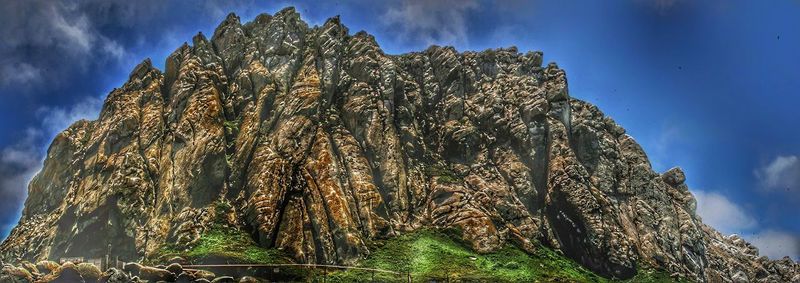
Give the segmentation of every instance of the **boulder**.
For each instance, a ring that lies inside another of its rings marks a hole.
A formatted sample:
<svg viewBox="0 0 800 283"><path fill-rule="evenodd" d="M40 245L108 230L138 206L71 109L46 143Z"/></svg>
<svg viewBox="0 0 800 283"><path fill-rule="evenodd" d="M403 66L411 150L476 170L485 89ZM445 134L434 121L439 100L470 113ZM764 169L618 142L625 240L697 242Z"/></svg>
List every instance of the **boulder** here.
<svg viewBox="0 0 800 283"><path fill-rule="evenodd" d="M34 281L32 274L24 268L7 265L3 267L1 272L0 270L0 277L4 278L0 280L0 282L10 282L17 283L17 282L21 283L23 282L30 283Z"/></svg>
<svg viewBox="0 0 800 283"><path fill-rule="evenodd" d="M139 270L144 267L140 264L135 262L131 262L129 263L125 263L123 266L123 271L128 273L134 276L136 276L139 274Z"/></svg>
<svg viewBox="0 0 800 283"><path fill-rule="evenodd" d="M170 258L167 262L170 264L176 263L182 265L186 265L190 263L185 259L184 258L179 256L177 256Z"/></svg>
<svg viewBox="0 0 800 283"><path fill-rule="evenodd" d="M76 265L76 269L86 283L93 283L98 281L102 275L101 270L95 265L91 263L81 263Z"/></svg>
<svg viewBox="0 0 800 283"><path fill-rule="evenodd" d="M685 182L686 178L684 173L682 169L679 167L674 167L662 174L662 179L668 184L674 187L681 185Z"/></svg>
<svg viewBox="0 0 800 283"><path fill-rule="evenodd" d="M59 267L56 271L44 277L42 281L48 282L59 283L74 282L84 282L84 281L79 272L76 265L71 262L66 262Z"/></svg>
<svg viewBox="0 0 800 283"><path fill-rule="evenodd" d="M192 282L196 279L193 274L185 272L183 272L179 274L178 275L175 282L180 283L185 283Z"/></svg>
<svg viewBox="0 0 800 283"><path fill-rule="evenodd" d="M98 281L101 283L125 283L132 282L131 278L129 277L127 273L116 268L111 268L104 272Z"/></svg>
<svg viewBox="0 0 800 283"><path fill-rule="evenodd" d="M212 272L204 270L197 270L193 272L193 274L194 278L201 279L205 279L209 281L214 280L216 277L216 275Z"/></svg>
<svg viewBox="0 0 800 283"><path fill-rule="evenodd" d="M41 273L40 269L39 271L36 265L30 262L26 261L22 261L20 264L20 266L29 272L35 277Z"/></svg>
<svg viewBox="0 0 800 283"><path fill-rule="evenodd" d="M123 266L123 270L131 274L131 276L137 276L140 280L157 281L166 281L171 282L175 281L177 276L171 272L165 269L156 268L154 267L144 266L138 263L128 263Z"/></svg>
<svg viewBox="0 0 800 283"><path fill-rule="evenodd" d="M182 273L183 271L182 265L178 263L172 263L167 266L166 267L165 269L177 275Z"/></svg>
<svg viewBox="0 0 800 283"><path fill-rule="evenodd" d="M52 261L41 261L36 264L37 270L44 275L50 274L51 273L58 269L61 266L57 263Z"/></svg>
<svg viewBox="0 0 800 283"><path fill-rule="evenodd" d="M236 283L236 281L233 277L229 276L220 276L222 277L218 277L211 281L211 283Z"/></svg>
<svg viewBox="0 0 800 283"><path fill-rule="evenodd" d="M165 269L161 269L157 268L144 266L139 270L138 277L143 280L154 281L152 282L160 281L164 281L171 282L175 281L177 276L171 272Z"/></svg>

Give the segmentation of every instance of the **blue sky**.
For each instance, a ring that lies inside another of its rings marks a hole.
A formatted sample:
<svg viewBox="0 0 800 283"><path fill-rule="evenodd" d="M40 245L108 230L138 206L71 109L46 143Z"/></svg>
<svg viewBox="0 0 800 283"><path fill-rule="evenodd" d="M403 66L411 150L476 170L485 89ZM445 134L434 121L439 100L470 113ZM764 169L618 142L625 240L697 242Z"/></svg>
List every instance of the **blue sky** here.
<svg viewBox="0 0 800 283"><path fill-rule="evenodd" d="M161 68L167 55L199 31L210 36L228 12L236 12L245 22L264 12L271 14L292 4L311 25L323 23L330 16L339 15L353 33L363 29L374 35L385 52L395 54L424 49L430 44L453 45L459 50L476 50L515 45L522 51L543 50L546 61L555 61L567 71L571 96L594 103L629 131L643 146L658 172L680 165L686 171L690 187L699 200L699 212L703 219L723 232L742 234L772 258L788 255L800 259L800 223L797 219L800 201L800 51L800 1L666 0L570 1L428 1L422 0L388 1L285 2L269 1L89 1L0 0L0 114L0 239L17 223L28 180L39 168L50 139L77 118L95 119L106 93L124 82L132 67L148 56Z"/></svg>

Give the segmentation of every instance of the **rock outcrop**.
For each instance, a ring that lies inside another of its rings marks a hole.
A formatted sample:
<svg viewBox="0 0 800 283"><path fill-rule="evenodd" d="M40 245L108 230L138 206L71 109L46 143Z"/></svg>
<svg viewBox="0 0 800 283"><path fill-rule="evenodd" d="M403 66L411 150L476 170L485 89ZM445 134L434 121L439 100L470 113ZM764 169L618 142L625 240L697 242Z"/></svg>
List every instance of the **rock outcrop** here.
<svg viewBox="0 0 800 283"><path fill-rule="evenodd" d="M78 121L54 139L41 172L31 181L22 220L0 248L4 259L50 260L65 256L101 257L108 254L128 260L141 259L166 244L190 246L220 217L219 203L232 204L233 210L224 217L229 225L248 231L261 246L285 250L301 262L352 264L370 252L368 242L425 227L460 229L476 251L492 251L510 242L532 252L538 242L559 250L588 268L606 277L629 278L644 264L696 281L726 282L741 279L759 282L798 282L800 267L789 259L774 261L758 256L757 250L737 237L725 237L703 224L695 212L695 201L684 182L684 174L678 167L661 175L653 171L643 150L621 127L594 106L570 96L565 72L553 63L542 66L542 52L521 53L515 48L458 53L454 48L433 46L424 51L398 55L385 54L372 36L362 31L352 35L336 16L320 26L309 27L291 7L272 15L262 14L244 25L231 13L209 39L201 33L167 57L163 73L146 60L135 68L126 83L109 94L97 121Z"/></svg>

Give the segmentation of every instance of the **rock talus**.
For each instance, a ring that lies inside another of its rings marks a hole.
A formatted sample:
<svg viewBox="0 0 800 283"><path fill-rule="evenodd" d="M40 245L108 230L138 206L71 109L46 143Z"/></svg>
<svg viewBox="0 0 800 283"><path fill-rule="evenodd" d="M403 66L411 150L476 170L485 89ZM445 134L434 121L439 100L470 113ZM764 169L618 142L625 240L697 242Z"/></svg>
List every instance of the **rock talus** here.
<svg viewBox="0 0 800 283"><path fill-rule="evenodd" d="M594 106L570 96L565 72L553 63L542 65L542 52L521 53L515 48L460 53L450 47L433 46L424 51L398 55L385 54L372 36L362 31L352 35L336 16L320 26L309 27L291 7L272 15L263 14L244 24L231 13L209 39L201 33L167 57L164 71L156 70L148 59L135 67L126 83L109 94L97 120L76 122L54 139L41 172L32 180L21 221L0 248L2 258L36 261L68 256L101 257L108 254L129 260L141 259L166 244L192 246L218 217L218 202L233 204L229 224L249 232L260 246L285 250L301 262L352 264L370 252L369 242L422 228L457 228L477 252L493 251L510 242L532 252L539 242L554 248L593 271L608 277L629 278L646 264L695 281L724 282L798 282L800 267L788 258L775 261L759 256L756 248L736 236L725 237L702 223L695 211L695 201L684 182L686 177L679 167L660 174L653 171L642 148L621 127Z"/></svg>

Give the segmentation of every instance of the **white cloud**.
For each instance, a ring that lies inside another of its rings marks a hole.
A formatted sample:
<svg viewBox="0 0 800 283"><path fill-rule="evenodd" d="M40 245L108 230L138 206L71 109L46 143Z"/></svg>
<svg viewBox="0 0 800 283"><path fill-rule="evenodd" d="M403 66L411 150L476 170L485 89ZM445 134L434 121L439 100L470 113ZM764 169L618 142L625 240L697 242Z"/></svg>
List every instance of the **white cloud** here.
<svg viewBox="0 0 800 283"><path fill-rule="evenodd" d="M452 0L438 1L416 0L401 1L399 5L389 8L382 17L383 24L391 28L399 28L399 36L404 40L409 40L431 44L454 45L467 43L467 25L466 12L478 8L478 1L460 1Z"/></svg>
<svg viewBox="0 0 800 283"><path fill-rule="evenodd" d="M800 157L793 155L786 156L778 156L766 165L753 171L760 183L761 187L767 190L797 190L800 185Z"/></svg>
<svg viewBox="0 0 800 283"><path fill-rule="evenodd" d="M41 120L42 130L46 133L47 137L52 138L76 121L83 119L92 120L97 118L103 104L103 100L98 97L86 97L69 107L64 108L56 107L42 107L37 110L37 115Z"/></svg>
<svg viewBox="0 0 800 283"><path fill-rule="evenodd" d="M759 223L740 206L734 203L723 195L714 192L696 191L692 191L697 200L697 213L702 219L704 223L713 227L724 234L740 234L749 242L759 249L759 254L767 256L772 259L779 259L785 256L789 256L796 260L800 260L800 238L795 234L768 228L759 230L755 232L746 232L758 229Z"/></svg>
<svg viewBox="0 0 800 283"><path fill-rule="evenodd" d="M117 60L121 60L125 58L126 56L126 52L125 50L120 44L115 41L108 39L104 39L103 42L102 46L102 50L113 57L113 58Z"/></svg>
<svg viewBox="0 0 800 283"><path fill-rule="evenodd" d="M741 234L745 230L756 228L758 225L757 221L751 216L740 206L732 202L726 196L713 192L708 192L696 190L693 192L697 201L697 214L702 218L703 222L715 228L725 234L730 234L734 233Z"/></svg>
<svg viewBox="0 0 800 283"><path fill-rule="evenodd" d="M15 63L10 64L4 64L0 69L0 84L9 84L13 83L18 84L23 84L34 81L38 80L41 76L41 71L38 69L27 63Z"/></svg>
<svg viewBox="0 0 800 283"><path fill-rule="evenodd" d="M764 255L772 259L779 259L785 256L789 256L795 260L800 260L800 237L792 234L781 231L771 230L768 229L755 234L747 235L745 237L749 242L759 248L759 254Z"/></svg>
<svg viewBox="0 0 800 283"><path fill-rule="evenodd" d="M51 11L49 20L54 32L53 36L60 37L59 39L64 41L76 51L82 53L88 52L91 48L97 36L91 30L90 22L89 21L85 14L79 14L68 20L64 14L65 10L54 4L50 7Z"/></svg>

